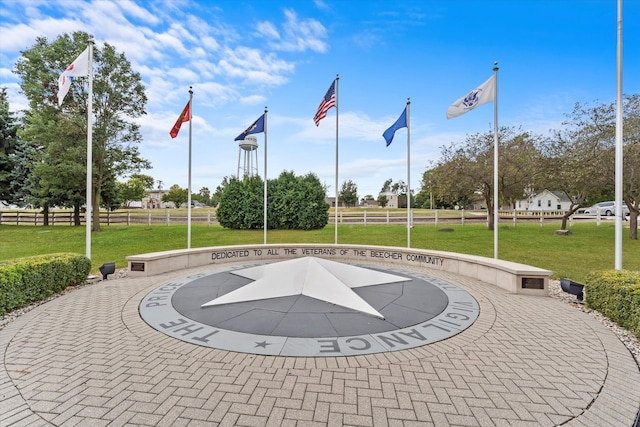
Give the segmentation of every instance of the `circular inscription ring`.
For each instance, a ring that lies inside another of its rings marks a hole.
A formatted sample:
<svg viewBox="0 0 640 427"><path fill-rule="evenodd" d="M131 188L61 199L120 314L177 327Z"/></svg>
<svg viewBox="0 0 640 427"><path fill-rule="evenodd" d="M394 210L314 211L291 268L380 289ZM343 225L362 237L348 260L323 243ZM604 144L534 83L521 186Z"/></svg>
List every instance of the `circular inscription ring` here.
<svg viewBox="0 0 640 427"><path fill-rule="evenodd" d="M399 269L381 269L368 265L357 265L366 274L355 273L359 277L379 272L384 275L397 277L393 282L352 287L355 298L373 309L369 312L362 312L338 301L329 302L304 294L217 304L215 300L223 295L228 299L233 292L257 282L251 275L242 273L256 267L263 268L270 264L254 264L216 269L167 282L145 296L139 306L141 317L153 328L174 338L194 344L223 350L264 355L303 357L349 356L410 349L443 340L455 335L472 325L479 315L479 304L469 293L457 286L437 278ZM344 263L339 269L356 266Z"/></svg>

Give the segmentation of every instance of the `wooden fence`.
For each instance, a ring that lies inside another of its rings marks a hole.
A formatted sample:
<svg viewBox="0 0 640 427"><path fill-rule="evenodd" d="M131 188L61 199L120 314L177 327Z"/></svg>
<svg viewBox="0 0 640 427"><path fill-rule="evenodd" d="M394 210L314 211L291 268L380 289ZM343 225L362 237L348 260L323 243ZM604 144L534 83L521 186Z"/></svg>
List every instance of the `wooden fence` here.
<svg viewBox="0 0 640 427"><path fill-rule="evenodd" d="M429 211L417 210L411 212L411 225L427 224L436 225L447 224L488 223L488 214L486 210L476 211L454 210L435 210ZM341 224L387 224L407 224L407 211L372 211L364 210L360 212L339 212L337 221ZM499 211L499 222L504 223L510 222L515 226L518 222L523 223L537 222L542 226L547 221L561 221L565 211L552 211L526 212L510 210ZM575 220L592 220L597 218L593 216L581 216L573 215L569 217L569 226ZM334 223L334 216L330 214L329 222Z"/></svg>
<svg viewBox="0 0 640 427"><path fill-rule="evenodd" d="M156 213L155 209L145 211L120 211L116 212L100 211L100 225L118 225L122 224L131 225L141 225L164 224L168 226L172 224L185 224L189 221L186 215L172 215L168 210ZM42 226L45 222L45 214L38 212L13 210L11 211L0 211L0 225L29 225ZM50 225L74 225L74 217L73 212L63 211L50 211L48 220ZM192 224L218 224L215 216L211 211L201 212L194 214L192 210ZM81 212L80 217L81 224L85 224L85 214Z"/></svg>
<svg viewBox="0 0 640 427"><path fill-rule="evenodd" d="M186 213L181 212L177 213L169 210L151 209L147 210L134 210L110 212L106 211L100 211L100 225L154 225L161 224L169 226L173 224L187 224L188 219ZM486 210L481 211L449 210L414 210L411 216L411 225L429 224L436 225L446 224L485 223L489 220ZM338 224L360 224L365 225L372 224L401 225L407 223L406 211L398 210L392 211L374 209L358 211L338 211ZM560 221L564 212L558 211L527 212L515 211L500 211L500 223L512 222L514 226L519 222L524 223L539 222L541 226L547 221ZM0 210L0 225L21 225L42 226L45 222L44 214L40 212L17 210ZM192 224L210 226L218 223L213 210L193 209L191 217ZM74 225L73 211L49 211L49 225ZM600 222L600 218L593 216L576 216L569 217L570 225L575 220L594 219ZM334 213L330 212L329 223L333 225L335 218ZM84 213L80 213L80 223L84 224Z"/></svg>

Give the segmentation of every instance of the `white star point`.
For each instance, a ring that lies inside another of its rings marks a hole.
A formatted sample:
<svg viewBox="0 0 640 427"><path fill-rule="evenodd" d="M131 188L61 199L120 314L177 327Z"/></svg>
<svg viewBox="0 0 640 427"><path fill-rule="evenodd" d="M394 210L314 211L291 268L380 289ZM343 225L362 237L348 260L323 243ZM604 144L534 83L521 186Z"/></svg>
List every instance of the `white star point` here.
<svg viewBox="0 0 640 427"><path fill-rule="evenodd" d="M219 297L202 305L204 307L297 295L304 295L333 304L348 308L384 319L382 315L354 292L352 288L407 281L404 277L319 258L311 257L305 257L233 271L232 273L255 281Z"/></svg>

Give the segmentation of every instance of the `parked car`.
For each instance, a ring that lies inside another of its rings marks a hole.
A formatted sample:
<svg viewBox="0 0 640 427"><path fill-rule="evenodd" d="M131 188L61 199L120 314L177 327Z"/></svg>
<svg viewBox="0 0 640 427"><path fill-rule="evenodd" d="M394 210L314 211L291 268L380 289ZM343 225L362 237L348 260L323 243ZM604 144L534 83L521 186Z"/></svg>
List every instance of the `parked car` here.
<svg viewBox="0 0 640 427"><path fill-rule="evenodd" d="M599 210L600 216L611 216L615 214L615 201L609 201L597 203L588 208L584 209L584 215L597 215ZM631 214L625 202L623 202L622 208L623 216L627 216Z"/></svg>

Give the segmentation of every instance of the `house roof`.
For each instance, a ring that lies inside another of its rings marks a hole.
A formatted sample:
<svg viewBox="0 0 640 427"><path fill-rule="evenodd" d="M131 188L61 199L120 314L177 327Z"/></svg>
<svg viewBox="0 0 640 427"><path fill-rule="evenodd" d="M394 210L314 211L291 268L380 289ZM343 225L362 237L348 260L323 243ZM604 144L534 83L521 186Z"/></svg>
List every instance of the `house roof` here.
<svg viewBox="0 0 640 427"><path fill-rule="evenodd" d="M549 191L553 194L562 202L567 202L571 200L566 196L566 195L564 192L558 191Z"/></svg>

